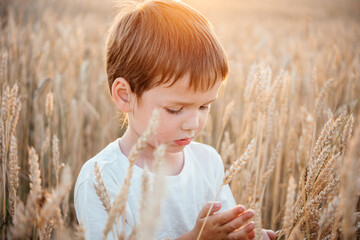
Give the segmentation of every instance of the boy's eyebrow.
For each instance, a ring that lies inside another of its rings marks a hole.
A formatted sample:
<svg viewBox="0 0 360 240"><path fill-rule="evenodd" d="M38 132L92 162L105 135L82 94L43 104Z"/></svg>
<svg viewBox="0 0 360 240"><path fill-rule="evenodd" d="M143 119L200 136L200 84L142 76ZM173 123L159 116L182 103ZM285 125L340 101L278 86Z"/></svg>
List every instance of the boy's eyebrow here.
<svg viewBox="0 0 360 240"><path fill-rule="evenodd" d="M187 102L177 101L175 102L171 102L171 104L179 105L183 105L188 106L186 105L191 105L194 103L190 102ZM211 103L215 101L217 98L213 99L201 105L206 105Z"/></svg>

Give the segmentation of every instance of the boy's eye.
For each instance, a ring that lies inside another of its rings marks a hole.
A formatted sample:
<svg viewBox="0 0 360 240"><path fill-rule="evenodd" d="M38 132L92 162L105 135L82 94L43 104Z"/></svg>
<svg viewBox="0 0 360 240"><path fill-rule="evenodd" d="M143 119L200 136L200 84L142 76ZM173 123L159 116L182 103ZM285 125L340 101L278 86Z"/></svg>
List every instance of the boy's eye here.
<svg viewBox="0 0 360 240"><path fill-rule="evenodd" d="M208 110L210 106L208 105L203 105L205 106L201 106L200 109L203 110Z"/></svg>
<svg viewBox="0 0 360 240"><path fill-rule="evenodd" d="M168 113L172 114L176 114L180 113L183 108L177 109L165 108Z"/></svg>

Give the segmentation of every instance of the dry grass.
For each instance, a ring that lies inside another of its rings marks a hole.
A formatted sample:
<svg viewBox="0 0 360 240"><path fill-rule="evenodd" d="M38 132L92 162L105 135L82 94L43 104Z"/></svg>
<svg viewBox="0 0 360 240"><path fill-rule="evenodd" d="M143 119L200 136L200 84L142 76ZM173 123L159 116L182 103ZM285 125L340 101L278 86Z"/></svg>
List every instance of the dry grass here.
<svg viewBox="0 0 360 240"><path fill-rule="evenodd" d="M329 0L290 2L281 0L265 1L203 1L188 0L187 2L205 14L213 24L228 55L230 63L230 75L220 92L219 99L214 105L206 128L198 140L216 147L223 157L224 164L229 170L226 175L237 202L256 210L256 227L277 229L279 239L353 239L359 235L360 187L359 176L359 106L355 107L360 95L360 35L359 2L349 0L341 2ZM1 239L84 239L84 231L77 223L74 214L72 191L75 179L83 163L124 132L119 126L119 117L109 97L104 68L103 56L107 29L113 17L112 1L65 1L51 2L40 0L21 1L16 0L0 3L0 75L1 101L0 134L0 215ZM241 158L251 140L255 139L252 146L252 154L247 158ZM141 238L140 229L134 229L133 239Z"/></svg>

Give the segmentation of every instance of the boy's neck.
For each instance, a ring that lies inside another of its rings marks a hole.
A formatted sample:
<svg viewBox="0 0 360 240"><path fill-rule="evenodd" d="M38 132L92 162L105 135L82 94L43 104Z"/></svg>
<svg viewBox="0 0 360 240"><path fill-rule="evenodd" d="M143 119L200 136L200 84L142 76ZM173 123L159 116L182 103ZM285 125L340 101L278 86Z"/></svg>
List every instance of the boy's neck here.
<svg viewBox="0 0 360 240"><path fill-rule="evenodd" d="M164 158L166 158L164 162L166 171L166 175L178 175L182 171L184 164L184 156L183 151L176 153L172 153L166 152ZM139 167L143 169L146 165L150 172L152 172L154 158L153 153L155 149L151 146L148 143L145 148L140 152L137 158L135 164ZM127 157L129 156L131 149L136 143L138 139L133 138L134 134L129 134L129 128L128 128L118 142L121 152Z"/></svg>

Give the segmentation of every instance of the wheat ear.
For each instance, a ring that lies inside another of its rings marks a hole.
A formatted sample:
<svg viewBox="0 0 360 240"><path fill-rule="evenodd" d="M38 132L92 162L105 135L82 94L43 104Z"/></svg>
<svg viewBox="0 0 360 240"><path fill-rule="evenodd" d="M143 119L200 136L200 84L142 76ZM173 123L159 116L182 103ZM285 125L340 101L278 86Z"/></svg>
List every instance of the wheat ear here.
<svg viewBox="0 0 360 240"><path fill-rule="evenodd" d="M331 77L324 85L319 95L315 101L315 116L318 118L321 114L321 112L323 108L324 103L324 99L329 93L331 89L331 87L334 81Z"/></svg>
<svg viewBox="0 0 360 240"><path fill-rule="evenodd" d="M222 185L225 185L231 182L232 179L244 164L246 164L246 163L252 155L254 150L255 139L252 139L250 143L247 147L243 155L232 164L228 170L226 170Z"/></svg>
<svg viewBox="0 0 360 240"><path fill-rule="evenodd" d="M94 184L94 187L98 196L100 199L107 213L109 213L111 208L111 204L109 194L106 188L103 180L101 171L98 165L97 166L97 162L95 162L94 167L94 172L96 184Z"/></svg>
<svg viewBox="0 0 360 240"><path fill-rule="evenodd" d="M0 74L0 78L1 82L6 83L8 79L8 55L7 51L4 51L4 52L1 57Z"/></svg>
<svg viewBox="0 0 360 240"><path fill-rule="evenodd" d="M54 222L53 220L49 220L40 230L40 240L50 240L51 238L51 234L54 227Z"/></svg>
<svg viewBox="0 0 360 240"><path fill-rule="evenodd" d="M30 191L26 204L26 209L27 217L28 215L31 219L35 219L37 218L38 210L39 207L37 203L39 198L40 198L42 189L41 186L40 170L39 165L39 159L34 148L32 147L28 149L29 155L29 169L30 187Z"/></svg>
<svg viewBox="0 0 360 240"><path fill-rule="evenodd" d="M14 216L16 209L17 191L19 183L19 181L18 172L19 172L18 159L17 141L15 137L15 136L12 135L10 141L10 146L9 159L8 166L9 170L8 174L9 180L9 210L11 217L15 217Z"/></svg>

